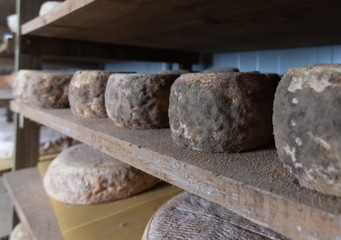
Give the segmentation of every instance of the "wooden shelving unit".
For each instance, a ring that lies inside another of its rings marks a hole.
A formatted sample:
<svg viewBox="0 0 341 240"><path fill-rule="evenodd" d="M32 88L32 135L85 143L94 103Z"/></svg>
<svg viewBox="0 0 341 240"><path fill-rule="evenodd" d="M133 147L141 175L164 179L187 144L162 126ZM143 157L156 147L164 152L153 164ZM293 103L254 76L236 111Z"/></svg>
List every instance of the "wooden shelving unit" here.
<svg viewBox="0 0 341 240"><path fill-rule="evenodd" d="M93 0L68 0L55 12L34 19L22 25L22 34L29 35L107 43L122 45L201 52L224 51L237 51L282 48L316 45L339 44L341 35L339 28L341 21L339 17L339 12L341 5L340 1L299 0L250 0L237 2L230 0L218 0L214 1L202 0L176 0L164 2L155 0L147 1L135 0L131 1Z"/></svg>
<svg viewBox="0 0 341 240"><path fill-rule="evenodd" d="M24 55L30 55L34 61L26 61L23 57L17 57L19 68L39 68L35 60L45 56L61 57L67 59L76 58L98 60L118 59L178 62L187 67L199 60L199 53L209 53L223 51L238 51L332 44L339 44L341 39L339 11L341 2L336 1L254 0L238 2L234 1L181 0L167 1L69 0L64 2L59 9L44 16L34 18L24 14L22 19L30 20L22 25L22 34L18 42ZM69 109L51 110L42 109L23 103L13 101L10 106L16 114L18 134L17 141L17 148L26 145L25 150L35 143L24 138L32 132L35 137L36 129L35 122L48 126L179 187L213 201L251 220L294 239L339 239L341 235L341 199L325 195L300 187L293 177L288 174L278 159L274 145L253 151L236 154L209 154L177 147L172 141L169 129L153 130L125 130L116 128L108 119L83 119L74 117ZM28 166L33 164L36 149L32 151ZM18 123L22 117L28 122L23 127ZM26 161L23 154L16 159L18 163ZM21 4L30 4L27 0Z"/></svg>
<svg viewBox="0 0 341 240"><path fill-rule="evenodd" d="M17 102L11 102L11 107L13 111L21 113L26 117L72 137L146 172L186 190L218 203L247 218L293 238L308 238L317 235L323 237L322 239L330 239L334 236L338 236L341 222L341 198L331 197L300 187L288 173L277 158L276 150L270 146L266 148L253 151L235 154L211 154L183 149L172 142L169 129L149 130L127 130L116 128L108 118L96 119L84 119L73 116L70 109L48 110Z"/></svg>

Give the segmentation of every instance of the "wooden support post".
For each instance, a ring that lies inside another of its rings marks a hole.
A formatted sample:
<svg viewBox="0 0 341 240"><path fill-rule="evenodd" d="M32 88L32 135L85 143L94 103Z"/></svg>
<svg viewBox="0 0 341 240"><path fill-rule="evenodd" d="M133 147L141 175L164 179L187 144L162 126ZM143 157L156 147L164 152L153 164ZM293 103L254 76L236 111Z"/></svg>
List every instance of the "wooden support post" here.
<svg viewBox="0 0 341 240"><path fill-rule="evenodd" d="M36 123L26 118L22 115L18 113L15 113L15 149L14 156L15 164L14 169L16 170L35 166L38 160L39 154L39 125Z"/></svg>
<svg viewBox="0 0 341 240"><path fill-rule="evenodd" d="M39 125L25 118L18 113L14 113L15 123L15 138L14 161L14 165L13 170L17 170L23 168L35 166L38 160L39 148ZM21 54L21 24L33 18L38 15L39 10L42 0L16 0L16 11L18 18L17 32L15 42L15 71L19 71L21 69L41 69L41 60L39 53L33 54ZM19 220L15 211L13 208L12 223L12 228L14 228L19 221Z"/></svg>
<svg viewBox="0 0 341 240"><path fill-rule="evenodd" d="M19 114L15 112L15 146L14 157L15 163L14 170L35 166L38 160L39 131L39 128L37 124L25 118ZM42 1L40 0L16 0L16 9L18 17L18 32L16 36L15 59L15 68L17 72L21 69L41 69L41 63L39 53L22 54L21 49L21 31L20 27L22 22L25 22L29 20L38 15L39 8Z"/></svg>

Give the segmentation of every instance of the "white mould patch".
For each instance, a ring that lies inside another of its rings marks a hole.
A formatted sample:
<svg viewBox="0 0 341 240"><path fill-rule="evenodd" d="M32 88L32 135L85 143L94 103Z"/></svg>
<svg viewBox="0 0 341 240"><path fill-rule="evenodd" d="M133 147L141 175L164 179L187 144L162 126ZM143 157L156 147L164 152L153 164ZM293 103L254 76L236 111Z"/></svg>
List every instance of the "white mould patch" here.
<svg viewBox="0 0 341 240"><path fill-rule="evenodd" d="M335 169L336 171L334 164L333 166L332 164L328 166L327 171L330 172L335 172Z"/></svg>
<svg viewBox="0 0 341 240"><path fill-rule="evenodd" d="M329 179L327 182L327 184L332 185L336 182L332 179Z"/></svg>
<svg viewBox="0 0 341 240"><path fill-rule="evenodd" d="M287 165L285 167L290 174L293 174L293 171L291 167Z"/></svg>
<svg viewBox="0 0 341 240"><path fill-rule="evenodd" d="M295 97L292 99L292 103L297 104L298 104L299 100Z"/></svg>
<svg viewBox="0 0 341 240"><path fill-rule="evenodd" d="M79 78L81 77L77 76L78 78L74 81L72 83L72 87L80 88L80 87L90 84L93 79L89 78L83 78L85 77Z"/></svg>
<svg viewBox="0 0 341 240"><path fill-rule="evenodd" d="M283 148L286 153L286 154L290 156L293 163L297 162L296 161L296 158L295 153L296 155L296 150L293 146L292 150L288 144L286 144Z"/></svg>
<svg viewBox="0 0 341 240"><path fill-rule="evenodd" d="M238 194L234 193L233 193L231 198L233 199L231 200L238 201L239 199L239 198Z"/></svg>
<svg viewBox="0 0 341 240"><path fill-rule="evenodd" d="M310 174L315 170L311 169L307 170L307 168L305 171L309 180L310 181L314 181L315 178Z"/></svg>
<svg viewBox="0 0 341 240"><path fill-rule="evenodd" d="M314 142L327 150L330 150L331 148L330 144L326 141L323 139L319 137L314 136L309 130L308 134L313 140Z"/></svg>
<svg viewBox="0 0 341 240"><path fill-rule="evenodd" d="M295 163L295 167L298 168L303 168L303 167L302 163Z"/></svg>
<svg viewBox="0 0 341 240"><path fill-rule="evenodd" d="M331 76L329 75L331 74L327 74L320 78L317 77L317 75L306 72L305 77L292 77L291 81L288 88L288 91L293 92L297 91L295 90L300 90L304 88L308 88L308 87L312 89L316 92L323 92L327 87L332 86L336 86L336 84L330 83L329 80Z"/></svg>
<svg viewBox="0 0 341 240"><path fill-rule="evenodd" d="M296 139L295 137L295 141L298 146L301 146L302 144L302 143L301 139L297 137Z"/></svg>
<svg viewBox="0 0 341 240"><path fill-rule="evenodd" d="M191 140L191 136L190 138L189 134L186 124L183 124L181 121L180 123L180 129L183 129L183 135L186 139Z"/></svg>

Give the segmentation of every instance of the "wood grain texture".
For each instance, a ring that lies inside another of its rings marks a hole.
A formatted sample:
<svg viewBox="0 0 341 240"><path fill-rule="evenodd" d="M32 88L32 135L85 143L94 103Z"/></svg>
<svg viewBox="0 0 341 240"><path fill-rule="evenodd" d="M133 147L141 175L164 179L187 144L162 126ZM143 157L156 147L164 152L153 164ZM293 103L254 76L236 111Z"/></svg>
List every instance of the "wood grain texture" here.
<svg viewBox="0 0 341 240"><path fill-rule="evenodd" d="M149 1L136 0L132 1L112 0L70 0L64 2L57 11L34 19L22 26L23 34L101 42L148 47L197 51L242 51L258 49L269 49L316 45L339 44L341 35L339 28L341 20L338 16L341 2L333 0L323 1L314 0L310 1L280 0L249 0L241 2L221 0L217 1L201 0Z"/></svg>
<svg viewBox="0 0 341 240"><path fill-rule="evenodd" d="M19 217L21 222L23 223L33 239L40 240L50 239L53 240L62 240L64 239L58 225L57 218L55 217L51 203L44 191L40 175L37 168L27 168L27 169L5 174L3 176L3 180L13 204Z"/></svg>
<svg viewBox="0 0 341 240"><path fill-rule="evenodd" d="M153 130L130 130L118 129L107 119L82 119L72 116L70 109L50 110L43 110L23 103L11 102L11 107L13 111L22 113L29 118L72 137L131 165L193 193L220 204L252 221L295 239L337 239L336 237L341 235L341 199L325 195L300 187L293 177L289 175L277 157L276 150L271 147L237 154L210 154L184 149L177 146L172 142L169 129Z"/></svg>

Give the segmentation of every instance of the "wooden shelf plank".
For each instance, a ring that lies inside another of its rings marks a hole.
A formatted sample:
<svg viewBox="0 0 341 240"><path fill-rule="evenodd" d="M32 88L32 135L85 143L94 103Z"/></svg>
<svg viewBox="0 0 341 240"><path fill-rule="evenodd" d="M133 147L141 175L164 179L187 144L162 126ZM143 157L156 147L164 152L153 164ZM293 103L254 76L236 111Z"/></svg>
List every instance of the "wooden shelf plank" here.
<svg viewBox="0 0 341 240"><path fill-rule="evenodd" d="M206 52L217 51L242 51L260 49L286 48L304 46L336 44L341 44L341 35L339 28L341 21L339 17L340 1L297 0L262 0L232 1L220 0L216 1L198 0L179 0L163 2L154 0L144 1L137 0L131 1L109 0L70 0L64 2L59 9L25 23L22 27L23 34L98 42L102 42L123 45Z"/></svg>
<svg viewBox="0 0 341 240"><path fill-rule="evenodd" d="M211 154L180 148L172 142L169 129L149 130L129 130L116 128L108 118L94 119L88 119L78 118L72 115L70 109L48 110L13 101L11 105L12 110L20 113L31 119L79 140L95 148L132 165L179 187L220 204L248 219L295 239L311 239L315 237L322 239L336 239L337 236L341 236L341 199L325 195L300 187L293 177L289 175L287 171L279 161L275 149L270 147L250 152L231 154Z"/></svg>
<svg viewBox="0 0 341 240"><path fill-rule="evenodd" d="M5 186L14 205L17 213L21 221L29 232L31 236L31 239L44 240L42 239L63 240L64 238L59 228L57 218L55 217L51 203L48 197L45 193L43 187L40 175L37 168L35 167L4 174L3 179Z"/></svg>

